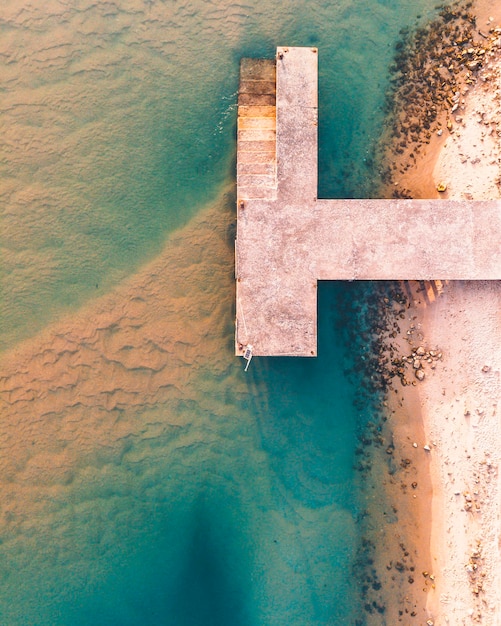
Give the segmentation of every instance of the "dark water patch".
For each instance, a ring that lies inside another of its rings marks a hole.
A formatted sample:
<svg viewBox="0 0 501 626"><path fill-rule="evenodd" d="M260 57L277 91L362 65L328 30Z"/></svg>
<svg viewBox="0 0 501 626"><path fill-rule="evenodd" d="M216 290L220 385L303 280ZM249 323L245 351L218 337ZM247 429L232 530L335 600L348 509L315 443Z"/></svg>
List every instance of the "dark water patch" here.
<svg viewBox="0 0 501 626"><path fill-rule="evenodd" d="M248 592L251 588L252 570L243 564L249 560L250 553L249 546L245 546L245 542L240 541L240 549L235 553L234 537L240 534L242 527L240 523L235 527L228 524L224 516L225 506L224 501L217 505L211 504L212 514L208 514L203 505L198 504L193 514L195 521L192 537L185 558L185 563L180 568L178 581L170 602L166 602L163 614L180 626L211 625L250 624L253 601Z"/></svg>

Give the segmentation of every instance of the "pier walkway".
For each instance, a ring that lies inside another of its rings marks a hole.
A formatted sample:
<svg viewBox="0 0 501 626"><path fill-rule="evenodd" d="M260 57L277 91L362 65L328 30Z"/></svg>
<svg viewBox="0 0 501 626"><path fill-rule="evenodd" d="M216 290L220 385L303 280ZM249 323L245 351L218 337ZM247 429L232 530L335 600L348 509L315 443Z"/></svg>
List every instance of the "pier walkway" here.
<svg viewBox="0 0 501 626"><path fill-rule="evenodd" d="M317 281L322 280L442 279L457 280L501 279L501 203L497 201L400 200L326 200L317 198L317 129L318 121L317 68L318 54L315 48L284 48L278 48L275 61L242 60L238 107L236 282L236 355L243 355L247 346L251 344L253 356L315 356L317 352Z"/></svg>

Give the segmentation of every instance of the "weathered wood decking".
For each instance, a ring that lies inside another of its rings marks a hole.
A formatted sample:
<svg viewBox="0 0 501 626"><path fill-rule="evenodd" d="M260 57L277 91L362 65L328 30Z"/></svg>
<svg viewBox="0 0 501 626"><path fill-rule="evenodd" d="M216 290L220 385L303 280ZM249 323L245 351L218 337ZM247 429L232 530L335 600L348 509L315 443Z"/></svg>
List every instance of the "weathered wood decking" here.
<svg viewBox="0 0 501 626"><path fill-rule="evenodd" d="M264 198L275 201L277 194L276 155L276 69L274 60L254 59L243 59L241 63L238 105L237 136L237 185L243 198Z"/></svg>
<svg viewBox="0 0 501 626"><path fill-rule="evenodd" d="M313 48L278 48L276 62L276 96L272 78L275 71L275 62L243 60L239 97L237 165L236 316L236 354L241 356L248 343L253 346L253 355L315 356L317 352L317 280L442 279L501 279L501 203L497 201L397 200L323 200L317 198L317 50Z"/></svg>

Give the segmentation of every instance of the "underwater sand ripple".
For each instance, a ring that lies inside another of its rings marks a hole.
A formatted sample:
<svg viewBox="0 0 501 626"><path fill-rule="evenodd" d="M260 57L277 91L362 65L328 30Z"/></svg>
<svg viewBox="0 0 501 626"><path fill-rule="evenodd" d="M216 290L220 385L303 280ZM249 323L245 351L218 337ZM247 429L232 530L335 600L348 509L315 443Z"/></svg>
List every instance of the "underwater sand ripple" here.
<svg viewBox="0 0 501 626"><path fill-rule="evenodd" d="M244 374L232 353L233 246L228 231L234 200L231 194L225 201L200 215L186 228L173 235L163 255L114 292L95 301L74 316L68 316L6 354L1 366L0 483L0 553L10 580L0 582L0 600L16 589L10 616L19 610L45 615L41 623L53 623L56 607L62 604L67 619L70 604L66 592L52 598L50 577L43 580L29 572L51 570L56 580L74 570L70 586L78 597L87 597L80 588L89 575L98 587L115 579L119 560L134 564L136 541L144 541L144 520L149 520L149 541L176 560L164 569L175 599L181 573L190 552L191 525L197 522L193 504L202 501L208 532L217 522L229 530L214 543L232 552L245 584L233 593L255 614L249 624L287 614L292 623L325 623L326 615L345 615L352 599L343 591L348 582L331 558L336 553L350 563L357 530L351 511L335 499L345 488L333 466L321 467L333 447L322 435L333 430L330 419L319 434L306 412L311 400L307 393L302 400L307 404L295 415L290 407L267 403L266 381ZM38 602L20 577L36 586ZM154 518L155 511L167 517L167 521ZM291 383L285 378L279 384L285 388ZM300 602L292 601L301 588Z"/></svg>

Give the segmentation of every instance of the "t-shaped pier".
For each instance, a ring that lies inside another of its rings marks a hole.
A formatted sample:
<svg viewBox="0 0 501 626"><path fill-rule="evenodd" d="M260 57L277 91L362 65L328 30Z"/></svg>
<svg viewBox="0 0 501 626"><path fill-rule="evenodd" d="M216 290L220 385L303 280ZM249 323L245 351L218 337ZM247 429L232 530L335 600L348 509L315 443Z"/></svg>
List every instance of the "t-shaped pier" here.
<svg viewBox="0 0 501 626"><path fill-rule="evenodd" d="M501 201L399 200L326 200L317 198L317 135L318 113L317 84L317 49L280 47L273 61L244 59L241 65L238 116L237 165L236 314L236 354L242 356L250 344L253 356L315 356L317 352L317 284L318 280L445 279L456 280L501 279Z"/></svg>

